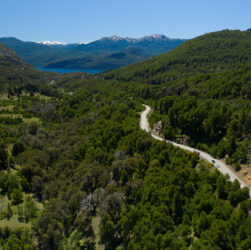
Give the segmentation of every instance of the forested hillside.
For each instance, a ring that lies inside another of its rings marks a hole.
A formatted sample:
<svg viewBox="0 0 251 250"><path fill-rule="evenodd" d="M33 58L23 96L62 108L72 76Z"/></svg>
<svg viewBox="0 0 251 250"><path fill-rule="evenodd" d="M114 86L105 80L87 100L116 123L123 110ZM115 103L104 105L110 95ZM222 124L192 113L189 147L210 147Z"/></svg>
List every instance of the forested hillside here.
<svg viewBox="0 0 251 250"><path fill-rule="evenodd" d="M1 71L0 78L0 89L2 84L8 83L21 84L25 84L29 83L32 84L45 83L49 84L51 80L56 80L58 76L56 73L41 72L31 65L22 60L20 57L18 57L16 53L4 45L0 43L0 73Z"/></svg>
<svg viewBox="0 0 251 250"><path fill-rule="evenodd" d="M166 83L174 80L188 77L199 73L203 74L215 72L220 72L240 67L250 62L251 46L251 30L243 31L234 31L226 30L218 32L209 33L190 40L182 44L169 52L130 66L114 71L110 74L108 72L108 76L113 76L125 80L138 80L146 82L150 84L156 84Z"/></svg>
<svg viewBox="0 0 251 250"><path fill-rule="evenodd" d="M152 124L162 119L164 136L168 139L182 138L191 145L202 149L220 158L225 158L228 163L235 163L234 167L239 170L242 164L250 164L251 154L250 138L251 130L251 102L251 33L250 29L244 32L227 30L219 32L210 33L191 40L184 43L177 48L167 53L143 62L105 74L104 79L118 79L122 81L132 81L142 85L139 95L144 98L152 101L155 109Z"/></svg>
<svg viewBox="0 0 251 250"><path fill-rule="evenodd" d="M223 98L204 95L192 80L187 84L195 87L196 95L189 95L190 87L170 95L169 88L179 87L183 79L177 79L157 86L149 84L143 77L133 80L123 79L116 70L108 75L94 76L76 73L61 76L49 85L37 76L49 92L41 92L41 83L32 83L33 89L25 88L20 92L18 83L5 83L1 89L0 112L0 246L4 249L162 249L249 249L251 245L250 237L251 223L249 213L251 205L247 188L241 189L237 181L232 183L210 164L200 159L196 153L188 153L163 142L156 141L139 128L140 113L143 109L142 103L147 102L156 107L151 120L163 119L165 136L169 136L169 124L173 131L172 137L181 132L187 121L193 122L201 117L207 121L207 130L197 134L194 129L201 129L192 127L195 136L190 135L190 143L200 143L211 151L212 144L220 138L228 143L228 134L237 131L233 136L237 138L235 151L243 152L240 147L248 142L246 137L249 126L247 121L250 109L249 98L241 96L241 91L237 89L236 96L227 93ZM222 73L222 77L241 69L237 67L230 71L212 72L213 76ZM203 133L208 134L209 141L201 142ZM241 89L249 79L242 77ZM202 78L200 82L206 86L209 79ZM222 118L222 125L218 127L218 118ZM211 115L218 111L217 118ZM223 90L228 84L221 84ZM237 113L243 108L243 113Z"/></svg>

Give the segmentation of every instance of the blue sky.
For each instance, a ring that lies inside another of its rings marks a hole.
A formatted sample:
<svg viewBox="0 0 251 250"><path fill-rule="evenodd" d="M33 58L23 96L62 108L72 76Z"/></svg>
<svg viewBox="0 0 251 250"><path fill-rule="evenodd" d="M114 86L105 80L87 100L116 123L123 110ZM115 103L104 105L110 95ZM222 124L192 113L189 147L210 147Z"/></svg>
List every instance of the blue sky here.
<svg viewBox="0 0 251 250"><path fill-rule="evenodd" d="M239 29L244 30L251 27L251 0L163 0L0 0L0 37L7 36L13 36L26 41L35 41L54 40L67 43L80 41L87 42L95 40L105 36L118 35L125 37L139 37L155 33L167 35L172 38L192 38L199 35L210 32L225 29Z"/></svg>

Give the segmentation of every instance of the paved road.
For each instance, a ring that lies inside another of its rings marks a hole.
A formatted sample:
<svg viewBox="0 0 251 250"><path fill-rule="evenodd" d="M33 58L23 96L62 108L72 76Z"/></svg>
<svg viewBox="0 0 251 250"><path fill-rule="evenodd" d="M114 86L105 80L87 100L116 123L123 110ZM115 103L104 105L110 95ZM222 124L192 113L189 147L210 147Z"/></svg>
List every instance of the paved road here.
<svg viewBox="0 0 251 250"><path fill-rule="evenodd" d="M234 180L238 180L242 188L243 187L248 187L249 189L249 194L251 198L251 188L242 181L225 163L221 161L216 159L207 153L197 149L187 146L180 144L167 140L165 141L175 146L180 148L191 152L195 152L199 153L200 157L213 164L221 173L225 175L228 174L229 176L230 181L233 182ZM151 110L151 109L148 105L144 105L145 109L141 114L140 127L143 130L150 133L150 129L148 121L147 116ZM163 141L164 139L151 133L152 137L158 140Z"/></svg>

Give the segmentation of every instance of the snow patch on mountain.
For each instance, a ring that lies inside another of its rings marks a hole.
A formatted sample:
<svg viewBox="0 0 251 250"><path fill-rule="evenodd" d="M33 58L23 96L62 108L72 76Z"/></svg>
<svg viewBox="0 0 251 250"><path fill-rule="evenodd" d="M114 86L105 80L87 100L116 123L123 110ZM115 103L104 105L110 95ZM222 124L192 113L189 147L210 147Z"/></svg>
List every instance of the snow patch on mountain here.
<svg viewBox="0 0 251 250"><path fill-rule="evenodd" d="M62 43L57 41L41 41L43 42L38 42L45 45L66 45Z"/></svg>
<svg viewBox="0 0 251 250"><path fill-rule="evenodd" d="M117 41L124 40L124 38L116 35L112 35L114 36L104 37L100 40L112 40Z"/></svg>
<svg viewBox="0 0 251 250"><path fill-rule="evenodd" d="M149 36L145 36L141 38L139 38L139 40L150 39L164 39L169 38L162 34L153 34Z"/></svg>
<svg viewBox="0 0 251 250"><path fill-rule="evenodd" d="M77 42L76 44L82 45L83 44L89 44L91 42Z"/></svg>
<svg viewBox="0 0 251 250"><path fill-rule="evenodd" d="M116 40L116 41L120 40L124 40L125 39L121 37L116 35L112 35L114 36L108 37L112 40Z"/></svg>

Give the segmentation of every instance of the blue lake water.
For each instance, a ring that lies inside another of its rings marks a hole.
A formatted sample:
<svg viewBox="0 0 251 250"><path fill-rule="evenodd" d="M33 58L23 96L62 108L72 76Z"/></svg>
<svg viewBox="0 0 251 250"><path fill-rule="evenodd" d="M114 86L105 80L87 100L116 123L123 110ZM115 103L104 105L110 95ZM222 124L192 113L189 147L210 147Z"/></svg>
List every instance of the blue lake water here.
<svg viewBox="0 0 251 250"><path fill-rule="evenodd" d="M42 71L55 72L62 74L67 73L79 72L83 72L91 74L93 74L99 73L105 70L99 69L72 69L56 68L43 68L40 66L36 66L36 68Z"/></svg>

